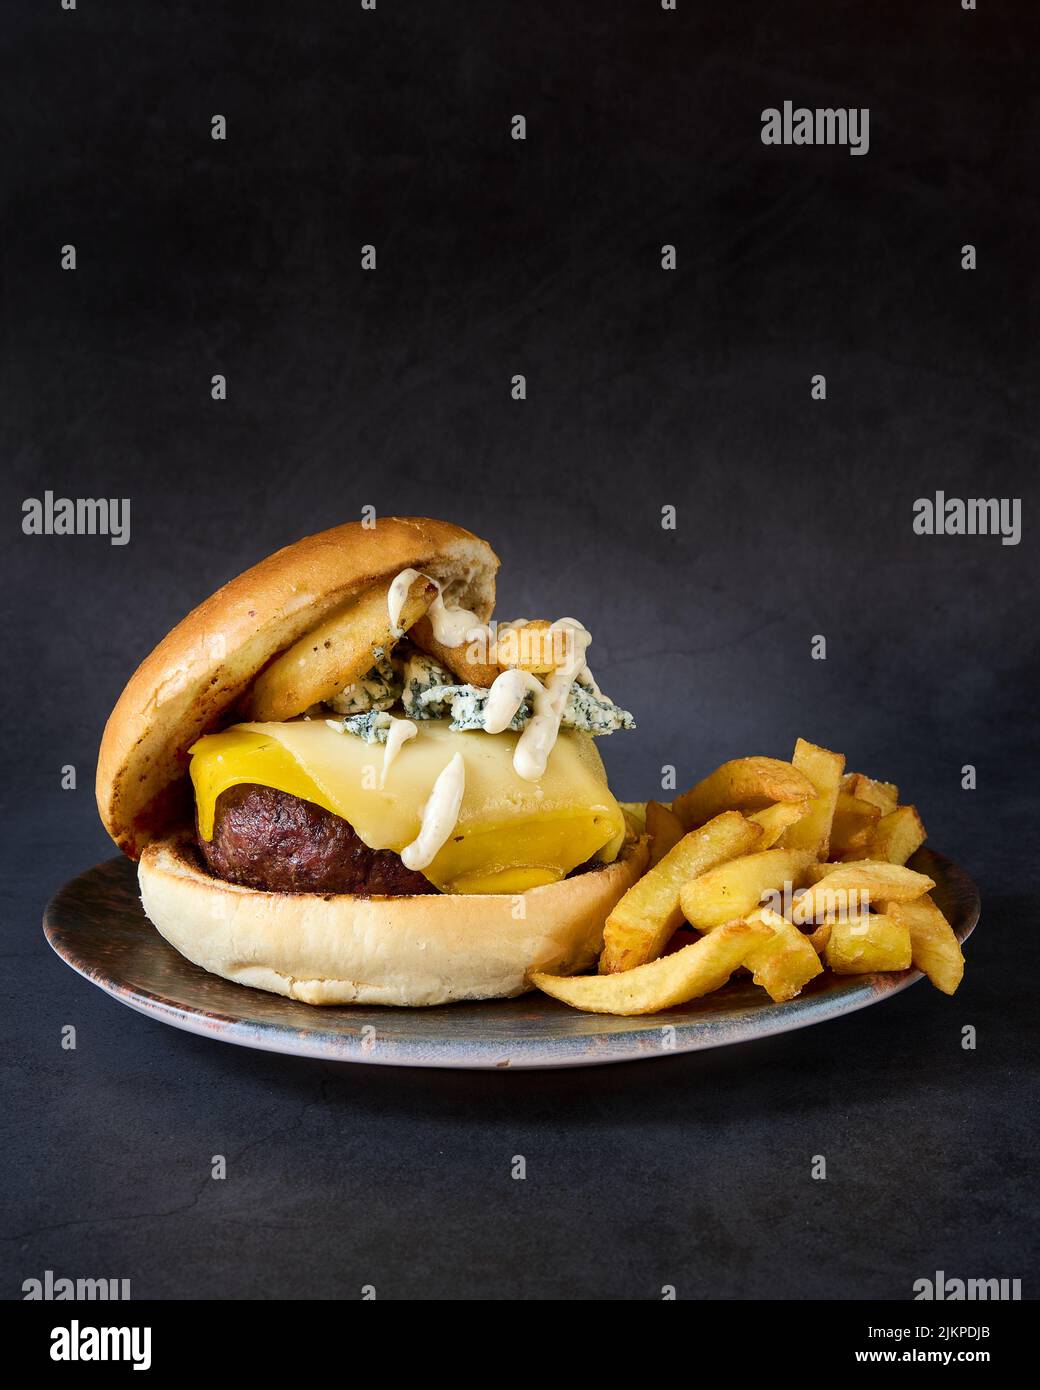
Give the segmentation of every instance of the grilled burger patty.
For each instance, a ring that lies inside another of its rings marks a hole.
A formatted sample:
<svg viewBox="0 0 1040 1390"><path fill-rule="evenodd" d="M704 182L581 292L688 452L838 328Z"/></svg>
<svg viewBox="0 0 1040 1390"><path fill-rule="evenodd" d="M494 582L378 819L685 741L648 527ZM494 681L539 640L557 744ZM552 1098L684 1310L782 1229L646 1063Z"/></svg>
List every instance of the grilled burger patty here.
<svg viewBox="0 0 1040 1390"><path fill-rule="evenodd" d="M373 850L363 843L348 822L312 803L283 792L255 784L240 784L223 792L216 803L213 838L209 842L197 835L200 852L209 870L218 877L260 891L287 893L323 893L394 896L434 893L438 891L423 874L406 868L394 850Z"/></svg>

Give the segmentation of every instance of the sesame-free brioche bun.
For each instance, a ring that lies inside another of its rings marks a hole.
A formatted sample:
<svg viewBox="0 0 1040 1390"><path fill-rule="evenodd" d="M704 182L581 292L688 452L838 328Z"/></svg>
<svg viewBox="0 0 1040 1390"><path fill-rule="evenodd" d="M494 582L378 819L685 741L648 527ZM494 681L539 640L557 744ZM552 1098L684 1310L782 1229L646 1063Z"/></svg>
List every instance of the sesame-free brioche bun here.
<svg viewBox="0 0 1040 1390"><path fill-rule="evenodd" d="M426 1007L458 1000L512 997L530 988L528 975L537 970L568 975L591 965L601 949L604 922L611 909L647 866L647 840L628 841L616 862L529 891L521 895L424 895L392 898L260 892L215 878L200 868L189 840L175 836L148 844L140 858L139 879L144 910L163 936L184 956L206 970L230 980L315 1005L364 1004Z"/></svg>
<svg viewBox="0 0 1040 1390"><path fill-rule="evenodd" d="M131 678L106 724L99 756L96 789L99 812L106 829L122 850L136 859L148 842L167 831L180 808L190 747L198 737L216 727L265 665L341 605L411 566L442 582L449 597L487 621L493 609L498 558L486 542L450 523L424 518L379 517L372 524L347 523L288 545L226 584L193 611L164 638Z"/></svg>

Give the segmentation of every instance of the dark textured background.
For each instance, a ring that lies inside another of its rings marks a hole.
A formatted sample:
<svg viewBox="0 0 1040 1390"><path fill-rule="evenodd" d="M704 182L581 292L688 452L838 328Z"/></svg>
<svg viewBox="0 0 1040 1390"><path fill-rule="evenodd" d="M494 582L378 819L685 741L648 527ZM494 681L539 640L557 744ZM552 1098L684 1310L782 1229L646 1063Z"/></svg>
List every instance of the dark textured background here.
<svg viewBox="0 0 1040 1390"><path fill-rule="evenodd" d="M258 4L6 3L2 37L4 676L4 1297L41 1272L130 1277L135 1296L354 1296L368 1282L384 1297L652 1297L673 1283L681 1296L905 1297L923 1274L1021 1277L1037 1293L1028 1230L1036 1178L1036 479L1037 15L1028 3L819 3L701 5L500 3ZM591 625L602 684L639 716L639 731L601 745L619 795L651 795L667 762L685 783L727 756L786 752L800 733L903 785L922 809L934 842L976 875L985 901L963 988L952 1002L926 986L833 1025L728 1051L583 1073L492 1076L336 1068L207 1044L124 1011L59 964L38 930L43 903L63 880L111 852L92 805L92 766L104 717L136 663L192 604L280 543L357 515L363 506L450 517L489 537L503 557L500 612L575 612ZM759 113L783 102L871 107L871 153L762 147ZM1023 543L913 536L911 502L939 488L949 495L1022 497ZM132 498L132 542L21 535L21 501L43 493ZM360 272L359 247L376 243L379 271ZM58 270L62 243L77 244L77 272ZM829 400L809 400L812 373L827 374ZM661 243L678 246L678 271L659 269ZM227 373L229 400L210 400L212 373ZM962 272L959 247L978 245L979 270ZM215 1152L229 1155L228 1181L208 1178ZM214 112L228 117L226 144L208 138ZM508 138L514 112L528 117L526 144ZM828 1182L808 1180L815 1153L828 1156ZM809 660L814 633L828 636L828 661ZM660 531L663 504L678 506L678 531ZM527 375L528 401L509 399L514 372ZM58 789L65 763L78 767L79 790ZM513 1154L527 1156L528 1181L509 1180ZM959 790L967 762L978 766L978 791ZM78 1051L58 1045L64 1023L77 1025ZM978 1051L960 1050L966 1023L978 1027Z"/></svg>

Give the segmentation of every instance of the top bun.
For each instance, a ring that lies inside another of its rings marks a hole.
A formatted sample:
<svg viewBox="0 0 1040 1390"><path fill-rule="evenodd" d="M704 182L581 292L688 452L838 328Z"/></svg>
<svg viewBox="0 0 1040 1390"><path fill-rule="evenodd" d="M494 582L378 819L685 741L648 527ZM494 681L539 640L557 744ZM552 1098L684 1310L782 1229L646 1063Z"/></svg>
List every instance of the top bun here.
<svg viewBox="0 0 1040 1390"><path fill-rule="evenodd" d="M299 639L337 607L411 566L440 581L452 601L472 610L486 623L493 612L498 558L486 542L450 523L422 518L379 517L370 527L358 522L345 524L290 544L227 583L180 622L136 670L107 721L99 755L96 790L99 812L109 834L128 855L136 858L147 843L164 833L182 809L184 776L189 746L220 722L270 659Z"/></svg>

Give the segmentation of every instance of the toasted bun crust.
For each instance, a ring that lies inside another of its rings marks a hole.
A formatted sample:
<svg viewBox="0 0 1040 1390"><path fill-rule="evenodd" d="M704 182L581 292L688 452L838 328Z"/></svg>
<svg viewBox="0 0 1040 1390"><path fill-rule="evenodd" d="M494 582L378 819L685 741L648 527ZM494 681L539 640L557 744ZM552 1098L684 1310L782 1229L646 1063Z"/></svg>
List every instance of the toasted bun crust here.
<svg viewBox="0 0 1040 1390"><path fill-rule="evenodd" d="M493 611L498 558L487 543L453 524L428 518L378 518L373 528L350 522L287 546L223 586L182 621L143 662L125 688L106 725L98 761L96 791L101 818L110 835L126 853L136 858L147 843L167 831L178 806L172 790L184 779L188 748L199 736L216 725L271 658L297 640L336 607L410 566L427 572L450 588L453 598L486 621Z"/></svg>
<svg viewBox="0 0 1040 1390"><path fill-rule="evenodd" d="M647 841L628 842L616 863L523 894L524 918L515 917L517 898L509 895L428 895L394 898L364 898L347 895L290 895L259 892L214 878L200 868L184 836L147 845L140 860L139 879L144 910L163 936L190 961L229 980L313 1004L437 1005L453 1001L510 997L528 990L528 972L539 970L569 974L590 966L601 948L604 922L610 910L646 867Z"/></svg>

